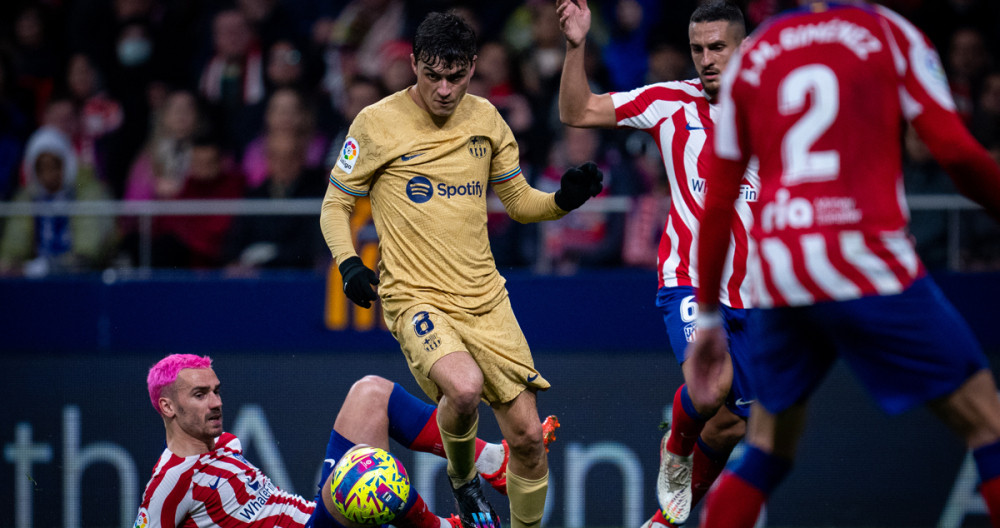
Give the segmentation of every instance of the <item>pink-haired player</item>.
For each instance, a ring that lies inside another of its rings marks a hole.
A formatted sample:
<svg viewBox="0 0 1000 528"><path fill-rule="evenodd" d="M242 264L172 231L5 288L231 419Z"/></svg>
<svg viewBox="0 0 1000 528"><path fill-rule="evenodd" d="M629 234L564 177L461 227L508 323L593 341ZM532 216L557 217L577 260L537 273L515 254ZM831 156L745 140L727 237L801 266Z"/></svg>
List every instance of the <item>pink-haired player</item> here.
<svg viewBox="0 0 1000 528"><path fill-rule="evenodd" d="M335 510L327 490L335 463L349 450L360 443L388 449L390 437L410 449L444 456L433 406L414 397L399 385L378 376L366 376L353 384L337 416L328 445L317 497L311 500L281 490L259 469L243 457L239 438L223 431L220 383L209 357L186 354L175 354L163 358L150 369L147 382L151 403L163 419L167 446L157 462L143 495L136 526L199 526L214 525L260 527L353 527L358 525L347 520ZM508 456L506 446L477 439L476 468L502 494L506 489L505 475ZM413 491L403 512L392 521L395 526L411 528L444 528L459 527L458 517L442 518L432 514L418 494ZM554 439L553 430L559 425L553 416L546 420L547 443Z"/></svg>

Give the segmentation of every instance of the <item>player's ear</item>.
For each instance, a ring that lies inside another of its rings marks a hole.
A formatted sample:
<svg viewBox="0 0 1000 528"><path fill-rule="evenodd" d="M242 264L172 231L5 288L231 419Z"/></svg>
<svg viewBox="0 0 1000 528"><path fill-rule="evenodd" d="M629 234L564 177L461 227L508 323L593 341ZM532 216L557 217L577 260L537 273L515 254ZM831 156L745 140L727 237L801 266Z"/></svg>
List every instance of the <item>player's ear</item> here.
<svg viewBox="0 0 1000 528"><path fill-rule="evenodd" d="M161 414L165 417L173 417L176 413L171 399L165 396L161 396L158 401L159 406Z"/></svg>
<svg viewBox="0 0 1000 528"><path fill-rule="evenodd" d="M417 62L415 57L413 53L410 54L411 62L411 67L414 74L417 75Z"/></svg>
<svg viewBox="0 0 1000 528"><path fill-rule="evenodd" d="M749 36L745 36L741 41L739 46L738 49L741 53L745 52L749 44Z"/></svg>
<svg viewBox="0 0 1000 528"><path fill-rule="evenodd" d="M474 74L476 65L476 61L478 57L478 55L474 55L471 60L470 66L469 77L471 78Z"/></svg>

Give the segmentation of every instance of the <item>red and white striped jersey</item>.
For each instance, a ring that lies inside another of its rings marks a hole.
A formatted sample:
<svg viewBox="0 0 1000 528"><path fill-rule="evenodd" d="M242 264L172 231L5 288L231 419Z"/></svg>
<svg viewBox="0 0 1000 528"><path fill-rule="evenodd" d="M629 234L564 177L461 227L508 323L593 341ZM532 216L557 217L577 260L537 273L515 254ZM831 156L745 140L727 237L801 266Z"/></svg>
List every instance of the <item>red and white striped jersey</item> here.
<svg viewBox="0 0 1000 528"><path fill-rule="evenodd" d="M708 153L711 149L718 105L710 104L699 79L652 84L630 91L611 94L615 109L617 125L646 131L653 137L661 153L670 187L671 207L660 242L658 260L659 287L685 286L698 287L697 260L697 235L703 212L706 184L703 174ZM747 270L748 232L752 216L749 204L757 200L758 180L756 172L752 167L745 174L733 221L720 298L723 303L734 308L749 308L749 291L746 280Z"/></svg>
<svg viewBox="0 0 1000 528"><path fill-rule="evenodd" d="M292 528L304 526L317 505L313 502L278 489L267 476L243 457L239 438L229 433L224 433L217 439L214 451L182 458L167 450L162 453L144 492L142 503L135 523L135 527L251 527L258 528L273 527Z"/></svg>
<svg viewBox="0 0 1000 528"><path fill-rule="evenodd" d="M721 83L715 152L721 160L744 162L751 157L758 158L761 188L752 231L751 271L755 306L768 307L803 305L819 302L900 293L925 272L906 230L908 215L902 185L901 142L903 119L914 123L926 142L929 129L948 130L955 143L967 135L954 118L954 107L937 53L920 30L890 10L876 6L823 4L819 9L804 8L779 17L755 33L743 51L733 57ZM942 146L930 135L932 152ZM730 177L734 180L737 168L733 166Z"/></svg>

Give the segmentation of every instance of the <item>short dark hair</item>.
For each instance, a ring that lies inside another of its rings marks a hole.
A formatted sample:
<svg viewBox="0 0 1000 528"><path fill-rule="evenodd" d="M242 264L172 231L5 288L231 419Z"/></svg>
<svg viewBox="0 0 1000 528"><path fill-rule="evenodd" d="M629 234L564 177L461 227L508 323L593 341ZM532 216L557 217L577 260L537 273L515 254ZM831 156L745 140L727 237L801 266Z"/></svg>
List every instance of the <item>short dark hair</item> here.
<svg viewBox="0 0 1000 528"><path fill-rule="evenodd" d="M413 44L413 53L416 60L425 62L433 67L440 64L446 67L459 66L466 66L472 64L477 51L477 40L475 32L468 22L454 12L432 12L427 15L417 28Z"/></svg>
<svg viewBox="0 0 1000 528"><path fill-rule="evenodd" d="M742 37L747 34L746 22L742 12L738 6L726 0L711 0L697 7L690 17L690 23L700 23L707 22L726 21L732 24L736 24L742 31Z"/></svg>

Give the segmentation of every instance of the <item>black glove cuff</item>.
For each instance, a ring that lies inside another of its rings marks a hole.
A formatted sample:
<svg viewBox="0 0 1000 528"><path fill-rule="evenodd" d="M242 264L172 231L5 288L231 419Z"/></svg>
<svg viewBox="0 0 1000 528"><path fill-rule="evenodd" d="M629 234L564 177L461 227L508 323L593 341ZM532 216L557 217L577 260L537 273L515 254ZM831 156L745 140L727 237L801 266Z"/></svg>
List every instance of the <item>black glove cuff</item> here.
<svg viewBox="0 0 1000 528"><path fill-rule="evenodd" d="M572 211L579 207L586 201L585 196L582 200L568 196L562 189L555 191L554 199L557 206L565 211Z"/></svg>
<svg viewBox="0 0 1000 528"><path fill-rule="evenodd" d="M338 265L338 268L341 274L341 276L346 278L350 273L360 267L365 267L361 259L357 256L353 256L345 260Z"/></svg>

